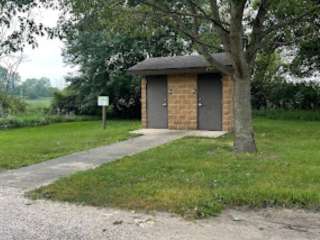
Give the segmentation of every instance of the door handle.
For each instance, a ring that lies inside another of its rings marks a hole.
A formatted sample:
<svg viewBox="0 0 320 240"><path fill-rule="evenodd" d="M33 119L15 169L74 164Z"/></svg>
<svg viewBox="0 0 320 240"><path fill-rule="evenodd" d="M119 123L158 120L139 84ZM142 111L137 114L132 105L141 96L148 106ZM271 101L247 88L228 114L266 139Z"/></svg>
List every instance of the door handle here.
<svg viewBox="0 0 320 240"><path fill-rule="evenodd" d="M167 107L167 103L165 101L162 105L163 107Z"/></svg>
<svg viewBox="0 0 320 240"><path fill-rule="evenodd" d="M198 100L198 107L202 107L203 106L202 101L202 97L199 97Z"/></svg>

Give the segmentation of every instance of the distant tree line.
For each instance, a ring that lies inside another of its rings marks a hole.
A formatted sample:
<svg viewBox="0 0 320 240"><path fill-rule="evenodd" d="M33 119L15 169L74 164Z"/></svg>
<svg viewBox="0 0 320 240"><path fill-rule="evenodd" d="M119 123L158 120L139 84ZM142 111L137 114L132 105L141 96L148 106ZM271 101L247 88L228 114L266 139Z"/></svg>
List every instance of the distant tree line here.
<svg viewBox="0 0 320 240"><path fill-rule="evenodd" d="M53 97L54 92L59 90L51 86L50 79L44 77L37 79L36 78L26 79L25 81L21 81L21 78L18 73L5 68L0 65L0 91L4 94L18 96L22 98L31 99L35 99L47 97Z"/></svg>
<svg viewBox="0 0 320 240"><path fill-rule="evenodd" d="M9 69L0 66L0 117L2 117L23 112L26 110L26 103L23 101L26 99L36 99L48 97L53 97L54 93L58 91L58 89L51 87L50 79L46 78L35 79L35 78L22 81L18 73Z"/></svg>
<svg viewBox="0 0 320 240"><path fill-rule="evenodd" d="M12 93L13 95L23 97L21 98L34 99L49 97L53 97L54 93L58 91L58 89L51 86L50 79L44 77L42 78L37 79L35 78L27 79L17 86L14 89Z"/></svg>

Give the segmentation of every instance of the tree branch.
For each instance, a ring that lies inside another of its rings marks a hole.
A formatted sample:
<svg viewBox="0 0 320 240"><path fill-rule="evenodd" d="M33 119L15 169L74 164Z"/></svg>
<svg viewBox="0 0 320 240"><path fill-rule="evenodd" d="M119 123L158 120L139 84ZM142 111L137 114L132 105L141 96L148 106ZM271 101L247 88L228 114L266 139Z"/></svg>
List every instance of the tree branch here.
<svg viewBox="0 0 320 240"><path fill-rule="evenodd" d="M263 32L264 35L267 35L273 33L273 32L289 25L293 25L302 20L306 17L307 17L311 14L316 13L320 10L320 5L318 5L309 11L305 12L302 14L296 17L292 18L287 18L287 19L283 21L273 25L268 29Z"/></svg>
<svg viewBox="0 0 320 240"><path fill-rule="evenodd" d="M214 17L210 17L208 14L208 13L192 0L188 0L189 3L200 12L201 12L203 16L205 16L209 19L215 24L219 26L220 26L220 30L221 30L226 33L229 33L229 29L228 31L224 26L226 25L229 26L229 24L221 21L220 17L216 18L214 15Z"/></svg>
<svg viewBox="0 0 320 240"><path fill-rule="evenodd" d="M210 0L210 9L211 7L212 14L215 20L216 21L220 24L222 25L222 21L220 16L219 9L217 2L217 0ZM230 32L225 32L218 29L217 29L224 46L226 52L230 52L231 51L230 46L230 41L229 36Z"/></svg>
<svg viewBox="0 0 320 240"><path fill-rule="evenodd" d="M226 30L222 23L215 20L215 18L213 18L207 15L204 10L199 7L197 4L192 1L187 1L190 3L196 6L197 6L198 10L200 10L201 9L203 11L199 11L203 14L194 14L186 12L176 11L170 9L158 4L156 4L147 0L144 0L143 3L144 4L148 6L160 11L166 14L173 15L175 15L187 17L197 17L203 19L205 19L211 22L221 31L228 33L228 32L227 28Z"/></svg>
<svg viewBox="0 0 320 240"><path fill-rule="evenodd" d="M202 55L203 55L210 65L211 65L218 68L221 71L226 74L231 74L231 72L229 68L228 68L223 64L222 64L214 59L210 52L210 51L206 45L201 43L202 42L197 41L197 48ZM193 37L196 39L200 39L199 32L200 23L198 18L194 16L193 21ZM191 6L191 10L194 15L196 15L198 9L200 11L193 3ZM191 2L193 1L188 1Z"/></svg>
<svg viewBox="0 0 320 240"><path fill-rule="evenodd" d="M247 60L251 65L254 60L256 55L256 53L259 47L263 37L263 24L266 18L270 1L268 0L261 0L261 3L258 10L256 17L253 22L253 27L251 35L250 42L247 49L246 56Z"/></svg>
<svg viewBox="0 0 320 240"><path fill-rule="evenodd" d="M158 24L170 25L170 27L174 29L177 33L181 33L187 37L192 41L195 43L203 45L208 49L213 48L219 51L224 50L221 48L217 47L217 46L206 43L200 40L200 36L195 34L194 32L189 32L185 29L190 29L185 26L182 26L183 21L180 20L176 17L174 17L174 21L172 22L170 21L169 23L167 22L162 21L161 17L160 17L156 19L154 18L152 18L153 21ZM174 22L175 24L172 23Z"/></svg>
<svg viewBox="0 0 320 240"><path fill-rule="evenodd" d="M203 55L211 66L218 68L221 71L226 74L232 74L232 71L227 67L219 62L215 59L213 57L210 53L210 48L215 47L210 45L209 45L201 41L199 35L195 35L185 30L189 28L187 28L183 26L181 26L181 21L177 19L176 18L173 25L173 22L170 22L170 27L174 29L178 32L182 34L183 34L194 42L198 46L197 49L201 55ZM160 17L157 21L161 21ZM217 49L220 50L222 49Z"/></svg>

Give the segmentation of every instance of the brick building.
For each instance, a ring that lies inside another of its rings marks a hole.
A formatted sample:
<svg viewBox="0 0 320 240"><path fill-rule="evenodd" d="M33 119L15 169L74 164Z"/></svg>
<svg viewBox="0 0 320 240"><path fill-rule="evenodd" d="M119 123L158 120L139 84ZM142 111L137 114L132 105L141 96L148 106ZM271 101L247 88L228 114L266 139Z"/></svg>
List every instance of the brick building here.
<svg viewBox="0 0 320 240"><path fill-rule="evenodd" d="M233 127L233 96L234 86L232 78L228 75L224 75L216 69L210 66L203 56L196 55L194 56L187 56L150 58L136 65L129 69L130 73L142 76L141 87L142 122L143 128L159 128L200 130L225 131L232 131ZM231 63L227 54L222 53L212 55L216 60L228 67L232 67Z"/></svg>

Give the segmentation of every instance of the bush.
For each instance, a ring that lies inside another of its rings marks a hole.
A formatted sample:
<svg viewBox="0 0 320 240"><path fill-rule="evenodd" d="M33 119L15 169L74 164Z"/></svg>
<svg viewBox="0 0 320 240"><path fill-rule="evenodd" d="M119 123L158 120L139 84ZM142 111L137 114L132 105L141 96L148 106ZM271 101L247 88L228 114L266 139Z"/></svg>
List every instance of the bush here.
<svg viewBox="0 0 320 240"><path fill-rule="evenodd" d="M68 122L81 121L85 121L96 120L96 118L91 116L82 116L68 115L64 116L60 115L53 115L41 116L36 115L32 116L23 116L17 117L13 116L9 116L5 118L0 118L0 129L18 128L23 127L33 127L37 126L48 125L54 123Z"/></svg>
<svg viewBox="0 0 320 240"><path fill-rule="evenodd" d="M94 93L88 93L85 97L70 88L68 88L63 91L54 93L54 96L50 111L50 113L55 114L67 114L86 115L101 116L101 107L97 106L97 101L98 95ZM124 92L121 96L114 95L108 94L101 94L110 96L110 105L108 108L108 116L116 118L139 118L140 116L141 105L140 104L140 86L136 87L132 87L132 92L128 93L119 90L113 92Z"/></svg>
<svg viewBox="0 0 320 240"><path fill-rule="evenodd" d="M22 100L16 97L8 95L5 93L1 93L0 91L0 117L4 117L10 114L15 114L22 113L26 111L26 103Z"/></svg>
<svg viewBox="0 0 320 240"><path fill-rule="evenodd" d="M264 117L276 120L294 120L313 121L320 121L320 112L318 111L297 110L286 110L276 109L272 110L268 109L263 109L265 110L255 110L254 112L254 116L260 117Z"/></svg>
<svg viewBox="0 0 320 240"><path fill-rule="evenodd" d="M65 90L61 92L55 92L53 98L52 104L51 105L50 112L54 114L69 114L71 113L76 114L80 114L79 105L77 102L77 94L74 93L65 89L67 90Z"/></svg>
<svg viewBox="0 0 320 240"><path fill-rule="evenodd" d="M252 100L253 108L258 110L265 109L272 109L295 110L320 110L320 85L315 82L298 82L300 83L287 82L281 79L277 79L273 81L261 81L257 80L252 82Z"/></svg>

